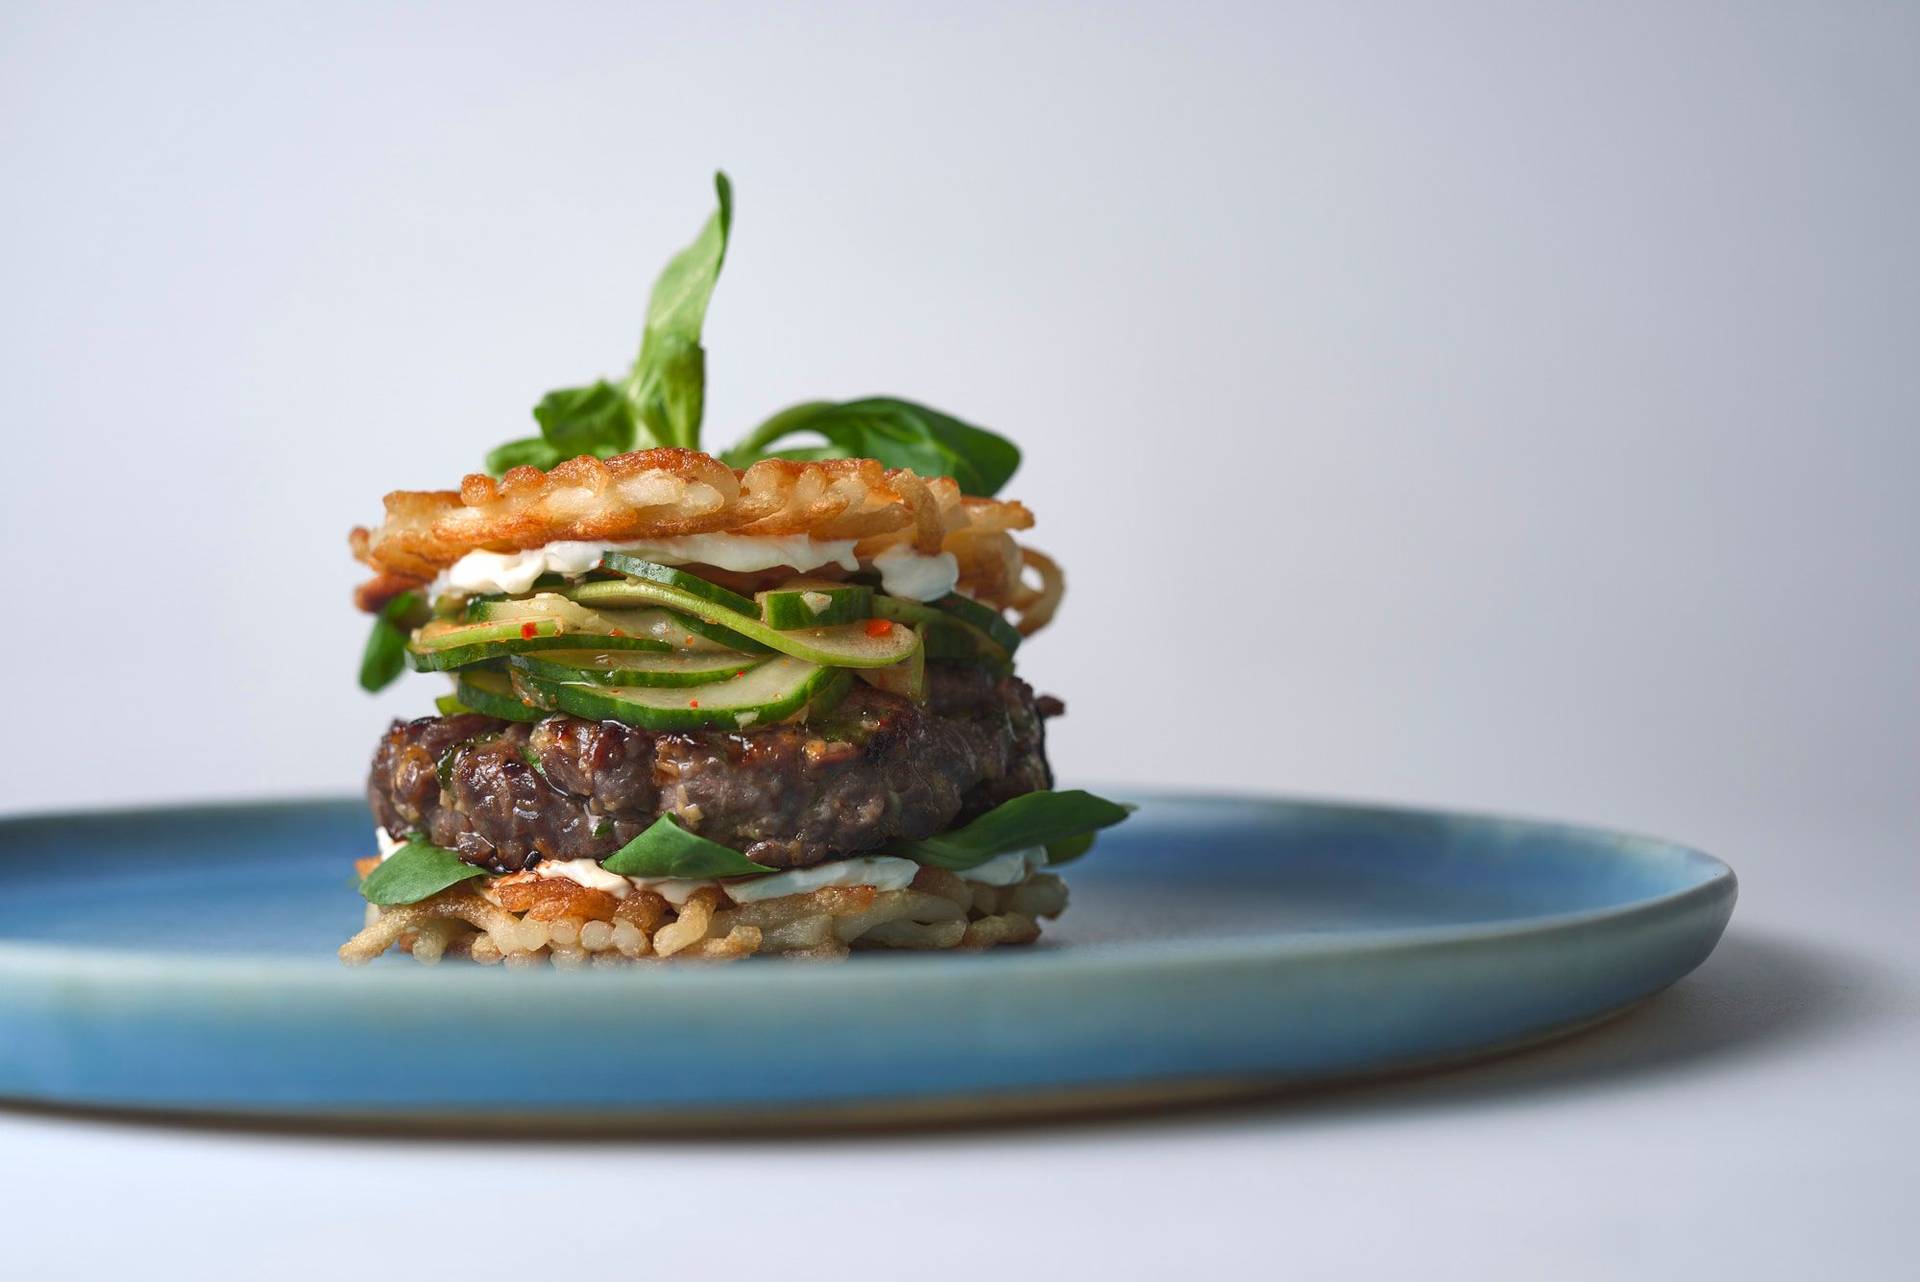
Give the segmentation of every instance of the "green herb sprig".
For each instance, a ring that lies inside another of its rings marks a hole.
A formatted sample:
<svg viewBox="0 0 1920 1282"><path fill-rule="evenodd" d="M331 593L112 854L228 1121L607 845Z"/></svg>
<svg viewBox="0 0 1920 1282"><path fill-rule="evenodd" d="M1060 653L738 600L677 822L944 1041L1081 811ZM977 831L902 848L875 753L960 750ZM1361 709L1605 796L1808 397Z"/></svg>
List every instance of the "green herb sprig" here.
<svg viewBox="0 0 1920 1282"><path fill-rule="evenodd" d="M487 454L486 468L494 477L523 464L545 469L576 455L606 457L649 446L700 448L707 357L700 340L708 307L726 256L733 217L732 187L725 173L715 173L718 206L693 242L671 260L653 286L639 354L625 378L548 392L533 411L540 435L511 440ZM871 397L845 402L807 401L773 415L721 457L730 467L745 468L765 458L811 459L868 457L927 476L951 476L965 493L985 497L997 493L1019 467L1020 450L1000 435L921 404L894 397Z"/></svg>

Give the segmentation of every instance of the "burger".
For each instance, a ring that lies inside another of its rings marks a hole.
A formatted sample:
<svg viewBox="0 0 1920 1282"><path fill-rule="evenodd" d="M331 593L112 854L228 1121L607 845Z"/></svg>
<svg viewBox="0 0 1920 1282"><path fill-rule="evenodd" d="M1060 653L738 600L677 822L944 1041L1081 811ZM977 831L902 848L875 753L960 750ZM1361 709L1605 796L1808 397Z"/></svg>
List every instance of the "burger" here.
<svg viewBox="0 0 1920 1282"><path fill-rule="evenodd" d="M1045 747L1045 723L1065 710L1016 674L1020 644L1054 617L1065 585L1058 565L1016 538L1034 524L1025 505L995 496L1020 461L1005 438L914 402L889 397L807 402L773 415L735 447L712 455L698 448L706 368L700 333L732 228L731 187L717 175L718 209L654 284L638 359L625 377L552 392L533 411L540 433L499 447L456 490L391 492L380 524L351 532L353 554L373 573L354 598L373 617L360 683L378 691L408 669L449 680L432 716L393 722L375 749L367 787L376 844L357 863L366 924L339 952L351 964L397 949L419 959L572 966L756 956L845 957L851 949L973 949L1033 942L1068 899L1058 870L1129 809L1085 791L1056 789Z"/></svg>

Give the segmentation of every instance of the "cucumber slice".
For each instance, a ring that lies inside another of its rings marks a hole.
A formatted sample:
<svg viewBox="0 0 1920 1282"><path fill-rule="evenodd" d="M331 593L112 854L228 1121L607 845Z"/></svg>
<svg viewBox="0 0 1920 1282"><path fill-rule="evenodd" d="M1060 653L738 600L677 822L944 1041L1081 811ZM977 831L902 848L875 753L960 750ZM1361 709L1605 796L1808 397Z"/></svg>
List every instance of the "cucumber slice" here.
<svg viewBox="0 0 1920 1282"><path fill-rule="evenodd" d="M589 584L569 594L577 597L590 592L597 607L655 605L698 618L763 646L811 663L850 668L884 667L907 660L921 643L912 628L895 625L880 631L870 630L874 621L810 629L780 630L667 585L641 580L629 580L624 583Z"/></svg>
<svg viewBox="0 0 1920 1282"><path fill-rule="evenodd" d="M752 616L757 613L753 602L734 592L676 568L644 560L628 553L607 552L602 559L603 567L629 577L663 584L674 587L736 612Z"/></svg>
<svg viewBox="0 0 1920 1282"><path fill-rule="evenodd" d="M548 620L505 621L451 626L431 623L416 633L408 648L408 661L415 671L440 671L460 668L530 650L597 648L668 652L668 644L646 637L597 637L562 632L559 622Z"/></svg>
<svg viewBox="0 0 1920 1282"><path fill-rule="evenodd" d="M558 636L562 626L554 620L532 620L533 630L529 635L525 626L528 621L503 621L459 624L437 619L416 630L411 639L412 649L427 652L466 648L476 644L535 639Z"/></svg>
<svg viewBox="0 0 1920 1282"><path fill-rule="evenodd" d="M534 676L554 681L619 686L689 687L721 682L741 675L767 661L762 657L723 651L710 651L655 655L581 648L515 655L510 662L513 667Z"/></svg>
<svg viewBox="0 0 1920 1282"><path fill-rule="evenodd" d="M999 610L958 593L951 593L934 604L938 607L985 634L1010 655L1018 648L1023 638L1017 629L1010 624Z"/></svg>
<svg viewBox="0 0 1920 1282"><path fill-rule="evenodd" d="M556 593L542 593L527 597L498 599L475 603L470 609L475 617L491 620L527 620L556 619L572 634L573 648L590 645L612 648L752 651L767 654L766 648L736 637L732 646L707 634L731 636L696 619L664 609L591 609ZM623 587L625 583L593 584L597 587Z"/></svg>
<svg viewBox="0 0 1920 1282"><path fill-rule="evenodd" d="M724 648L751 653L771 653L769 647L689 611L671 612L671 625L687 643L686 648L698 648L692 638L697 637ZM630 585L651 581L628 579L585 584L567 591L567 597L580 605L597 609L603 604L615 608L599 611L608 615L626 607L622 595ZM658 585L680 593L688 599L731 614L735 612L704 597L667 585ZM753 603L746 601L748 612L757 611ZM708 585L715 592L725 591Z"/></svg>
<svg viewBox="0 0 1920 1282"><path fill-rule="evenodd" d="M930 658L962 661L981 662L1003 667L1010 666L1011 653L982 631L940 608L889 596L879 596L873 601L874 616L911 624L922 630L923 642Z"/></svg>
<svg viewBox="0 0 1920 1282"><path fill-rule="evenodd" d="M788 656L778 656L728 681L696 688L618 687L552 681L520 669L513 673L514 688L543 707L590 719L613 720L651 730L745 729L778 721L794 714L847 679L832 669Z"/></svg>
<svg viewBox="0 0 1920 1282"><path fill-rule="evenodd" d="M859 670L858 676L873 686L916 702L924 702L926 697L925 664L929 652L925 643L925 634L922 630L922 647L910 658L891 667ZM926 625L921 625L917 631L924 629Z"/></svg>
<svg viewBox="0 0 1920 1282"><path fill-rule="evenodd" d="M830 667L828 678L818 689L809 701L803 720L811 721L831 713L839 704L852 687L854 680L854 670Z"/></svg>
<svg viewBox="0 0 1920 1282"><path fill-rule="evenodd" d="M867 585L800 579L777 588L756 593L759 617L769 626L781 630L818 627L861 620L872 616L873 589Z"/></svg>
<svg viewBox="0 0 1920 1282"><path fill-rule="evenodd" d="M492 671L466 671L458 675L454 698L468 709L488 716L511 721L534 722L546 715L544 711L522 700L505 674Z"/></svg>

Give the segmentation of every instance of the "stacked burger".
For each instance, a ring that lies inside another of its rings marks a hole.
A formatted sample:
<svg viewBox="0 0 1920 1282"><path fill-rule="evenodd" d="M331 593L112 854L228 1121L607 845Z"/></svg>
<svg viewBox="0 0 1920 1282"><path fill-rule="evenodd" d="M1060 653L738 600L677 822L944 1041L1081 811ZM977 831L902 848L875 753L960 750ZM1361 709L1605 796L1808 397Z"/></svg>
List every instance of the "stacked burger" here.
<svg viewBox="0 0 1920 1282"><path fill-rule="evenodd" d="M717 458L697 449L706 360L697 338L731 225L730 188L720 179L720 209L656 284L639 359L626 379L551 393L534 412L542 434L503 446L456 490L388 494L381 524L352 532L355 555L375 573L355 597L375 618L361 681L376 690L407 668L451 679L434 716L394 723L376 748L368 787L378 846L359 862L367 925L340 952L357 963L397 947L419 960L616 965L656 959L843 956L853 948L944 949L1030 943L1067 902L1057 868L1128 811L1083 791L1054 789L1044 723L1064 710L1014 674L1020 642L1050 620L1062 594L1060 569L1014 537L1034 523L1022 504L992 497L1019 459L1003 438L911 402L888 398L796 405Z"/></svg>

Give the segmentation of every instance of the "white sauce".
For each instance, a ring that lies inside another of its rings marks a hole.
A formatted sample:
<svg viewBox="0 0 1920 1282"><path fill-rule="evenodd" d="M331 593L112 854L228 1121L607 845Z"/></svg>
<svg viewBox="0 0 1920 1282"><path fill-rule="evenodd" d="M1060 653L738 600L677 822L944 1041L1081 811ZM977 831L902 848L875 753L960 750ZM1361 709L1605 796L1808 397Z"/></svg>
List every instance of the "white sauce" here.
<svg viewBox="0 0 1920 1282"><path fill-rule="evenodd" d="M1043 847L1035 847L1001 853L970 869L958 871L957 875L964 880L999 887L1017 884L1047 864L1047 854Z"/></svg>
<svg viewBox="0 0 1920 1282"><path fill-rule="evenodd" d="M732 880L722 883L723 889L737 903L745 903L812 891L831 886L873 886L881 891L907 888L919 870L919 865L909 860L885 855L840 860L779 873Z"/></svg>
<svg viewBox="0 0 1920 1282"><path fill-rule="evenodd" d="M580 858L569 860L543 860L531 870L544 879L566 879L589 889L604 891L623 900L631 891L634 884L633 879L606 871L594 859Z"/></svg>
<svg viewBox="0 0 1920 1282"><path fill-rule="evenodd" d="M802 573L833 565L850 572L860 569L852 540L817 541L807 536L751 536L726 533L707 533L621 543L562 540L521 552L470 551L435 579L429 592L525 594L543 573L576 577L595 567L606 551L624 551L658 563L670 565L703 564L744 574L784 567ZM951 592L958 578L957 560L949 552L928 556L899 545L881 552L872 562L889 594L919 601L932 600Z"/></svg>
<svg viewBox="0 0 1920 1282"><path fill-rule="evenodd" d="M935 600L952 592L958 581L960 571L954 554L943 552L928 557L900 544L884 550L873 558L872 564L881 574L883 591L892 596L918 601Z"/></svg>

